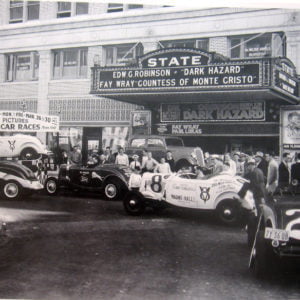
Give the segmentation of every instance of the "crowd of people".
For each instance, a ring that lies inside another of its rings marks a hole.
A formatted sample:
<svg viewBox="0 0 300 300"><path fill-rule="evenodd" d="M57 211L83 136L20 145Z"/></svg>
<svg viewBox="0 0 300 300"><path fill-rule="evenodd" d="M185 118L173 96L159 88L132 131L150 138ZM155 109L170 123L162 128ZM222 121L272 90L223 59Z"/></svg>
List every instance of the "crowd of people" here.
<svg viewBox="0 0 300 300"><path fill-rule="evenodd" d="M265 152L258 151L254 154L247 154L240 152L227 153L223 155L204 153L204 166L195 166L183 171L192 172L196 173L196 178L201 179L209 178L215 175L221 174L238 175L247 178L249 174L252 165L261 171L263 180L262 180L267 192L272 195L276 192L285 192L292 186L296 186L300 181L300 153L293 159L290 153L283 153L281 161L271 152ZM100 153L96 150L90 151L87 161L87 166L93 167L97 165L110 164L126 165L136 174L142 175L144 172L163 173L170 173L175 172L175 162L171 151L160 157L159 161L153 158L151 150L143 149L141 157L136 153L130 159L122 146L119 148L117 153L112 153L111 148L107 147ZM74 146L71 152L62 151L60 161L60 163L67 163L77 165L82 164L82 154L79 146Z"/></svg>

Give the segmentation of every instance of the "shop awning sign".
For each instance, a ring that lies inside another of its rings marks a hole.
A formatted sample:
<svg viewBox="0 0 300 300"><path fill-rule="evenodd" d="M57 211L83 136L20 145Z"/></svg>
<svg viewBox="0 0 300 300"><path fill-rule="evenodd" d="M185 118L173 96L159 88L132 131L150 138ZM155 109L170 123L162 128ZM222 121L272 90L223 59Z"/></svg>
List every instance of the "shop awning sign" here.
<svg viewBox="0 0 300 300"><path fill-rule="evenodd" d="M59 117L57 116L42 115L37 113L17 111L0 111L0 132L59 132Z"/></svg>

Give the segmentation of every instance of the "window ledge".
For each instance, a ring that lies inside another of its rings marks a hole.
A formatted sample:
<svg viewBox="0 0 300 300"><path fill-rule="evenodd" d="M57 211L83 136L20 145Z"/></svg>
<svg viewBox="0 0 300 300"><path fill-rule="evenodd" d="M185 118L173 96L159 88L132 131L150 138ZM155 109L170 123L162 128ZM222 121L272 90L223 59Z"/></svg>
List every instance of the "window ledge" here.
<svg viewBox="0 0 300 300"><path fill-rule="evenodd" d="M7 85L11 85L26 84L37 84L38 82L38 80L32 80L28 81L9 81L1 82L1 84Z"/></svg>
<svg viewBox="0 0 300 300"><path fill-rule="evenodd" d="M71 79L67 79L61 78L63 79L50 79L49 81L50 83L54 83L58 82L60 83L66 81L64 82L69 82L73 81L78 82L80 81L81 82L83 81L88 82L91 80L87 78L81 78Z"/></svg>

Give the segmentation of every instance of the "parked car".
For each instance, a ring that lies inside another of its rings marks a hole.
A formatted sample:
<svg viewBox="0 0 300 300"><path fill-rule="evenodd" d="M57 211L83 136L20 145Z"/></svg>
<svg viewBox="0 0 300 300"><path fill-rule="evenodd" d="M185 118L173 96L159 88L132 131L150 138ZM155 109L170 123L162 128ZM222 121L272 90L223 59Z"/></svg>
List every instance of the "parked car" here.
<svg viewBox="0 0 300 300"><path fill-rule="evenodd" d="M43 185L39 181L35 174L28 168L17 162L1 161L0 164L0 198L7 200L15 200L19 199L23 196L27 196L34 192L34 191L38 191L43 189Z"/></svg>
<svg viewBox="0 0 300 300"><path fill-rule="evenodd" d="M294 264L297 262L299 267L300 257L300 203L298 199L277 201L273 199L271 199L261 206L261 218L253 217L248 227L248 239L250 246L252 243L252 248L249 266L254 272L255 276L259 278L264 278L274 274L279 270L279 267L286 266L288 262Z"/></svg>
<svg viewBox="0 0 300 300"><path fill-rule="evenodd" d="M166 156L166 152L169 150L172 152L175 163L175 167L176 171L180 170L181 168L186 167L197 164L196 158L193 154L196 147L185 147L183 140L179 137L166 136L154 135L145 136L141 135L139 136L137 135L130 138L127 145L125 150L129 157L132 157L133 154L138 154L141 158L143 149L147 148L147 150L152 152L153 158L159 161L162 156ZM201 164L203 165L203 161Z"/></svg>
<svg viewBox="0 0 300 300"><path fill-rule="evenodd" d="M129 167L121 165L109 164L94 166L95 167L86 166L68 165L64 164L61 165L58 173L49 171L45 183L45 190L50 195L55 195L60 188L77 189L95 192L104 192L107 199L113 200L117 200L120 196L128 191L128 183L131 172Z"/></svg>
<svg viewBox="0 0 300 300"><path fill-rule="evenodd" d="M242 186L246 180L240 176L222 175L217 175L207 179L196 179L195 173L178 173L172 174L144 173L142 177L142 182L138 192L133 191L128 193L124 200L124 207L126 212L131 215L138 215L142 214L147 206L151 206L155 208L169 204L174 206L206 210L214 210L217 216L223 223L232 224L237 222L243 211L240 204L238 193ZM248 209L252 209L254 205L253 195L248 191L245 197Z"/></svg>
<svg viewBox="0 0 300 300"><path fill-rule="evenodd" d="M31 160L39 158L43 154L48 156L51 152L47 148L47 146L42 143L37 137L28 135L20 134L10 136L0 136L0 157L11 158L17 157L21 160Z"/></svg>

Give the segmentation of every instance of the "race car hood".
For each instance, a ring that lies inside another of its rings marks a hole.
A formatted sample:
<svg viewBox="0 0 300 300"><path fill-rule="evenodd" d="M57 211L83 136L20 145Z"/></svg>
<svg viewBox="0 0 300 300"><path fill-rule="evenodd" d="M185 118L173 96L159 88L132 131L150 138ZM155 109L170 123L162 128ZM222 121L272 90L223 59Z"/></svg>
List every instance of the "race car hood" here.
<svg viewBox="0 0 300 300"><path fill-rule="evenodd" d="M35 175L30 169L23 165L16 162L6 161L1 161L0 164L0 171L4 173L10 174L24 179L32 180L36 180L36 176Z"/></svg>
<svg viewBox="0 0 300 300"><path fill-rule="evenodd" d="M272 208L274 212L276 219L276 227L279 229L284 229L290 232L290 237L300 240L300 203L295 201L289 201L285 202L275 203Z"/></svg>

